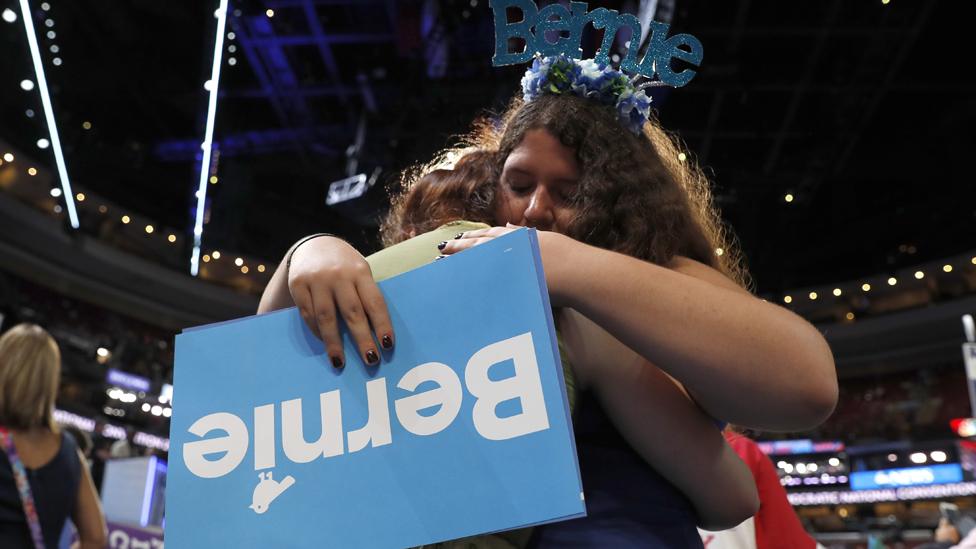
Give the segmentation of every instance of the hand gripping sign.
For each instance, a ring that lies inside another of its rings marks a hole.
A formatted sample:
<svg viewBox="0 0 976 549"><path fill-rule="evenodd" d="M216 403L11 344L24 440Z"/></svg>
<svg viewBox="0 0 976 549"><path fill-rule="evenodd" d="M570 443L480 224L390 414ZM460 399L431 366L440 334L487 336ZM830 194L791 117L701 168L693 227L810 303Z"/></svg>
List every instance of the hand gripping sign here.
<svg viewBox="0 0 976 549"><path fill-rule="evenodd" d="M406 547L581 516L585 510L554 329L534 231L521 230L450 258L381 282L397 336L397 348L374 369L353 360L341 371L329 367L322 344L310 333L294 309L188 331L178 336L167 504L166 543L175 547ZM348 357L357 355L352 341L344 334Z"/></svg>

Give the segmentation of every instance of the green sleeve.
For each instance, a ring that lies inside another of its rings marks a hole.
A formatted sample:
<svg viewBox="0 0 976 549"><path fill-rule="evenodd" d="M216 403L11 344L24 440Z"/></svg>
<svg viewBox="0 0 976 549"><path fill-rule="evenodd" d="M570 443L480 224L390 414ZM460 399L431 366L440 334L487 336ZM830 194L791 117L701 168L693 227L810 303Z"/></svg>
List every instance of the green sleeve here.
<svg viewBox="0 0 976 549"><path fill-rule="evenodd" d="M372 271L374 279L378 282L409 271L429 263L441 254L437 247L440 242L453 239L458 233L490 227L486 224L464 221L455 221L444 225L434 230L402 242L370 255L366 259Z"/></svg>

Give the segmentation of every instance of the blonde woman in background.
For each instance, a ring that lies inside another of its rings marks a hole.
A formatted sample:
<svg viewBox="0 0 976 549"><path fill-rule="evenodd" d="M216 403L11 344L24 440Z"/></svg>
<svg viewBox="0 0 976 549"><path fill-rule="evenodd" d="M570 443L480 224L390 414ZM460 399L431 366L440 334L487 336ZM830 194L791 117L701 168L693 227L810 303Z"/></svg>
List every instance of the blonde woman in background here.
<svg viewBox="0 0 976 549"><path fill-rule="evenodd" d="M103 548L106 542L106 524L88 468L74 440L55 425L53 414L60 376L60 352L54 339L41 327L30 324L19 324L0 337L0 487L0 547L7 549L56 548L67 518L71 518L77 528L82 549Z"/></svg>

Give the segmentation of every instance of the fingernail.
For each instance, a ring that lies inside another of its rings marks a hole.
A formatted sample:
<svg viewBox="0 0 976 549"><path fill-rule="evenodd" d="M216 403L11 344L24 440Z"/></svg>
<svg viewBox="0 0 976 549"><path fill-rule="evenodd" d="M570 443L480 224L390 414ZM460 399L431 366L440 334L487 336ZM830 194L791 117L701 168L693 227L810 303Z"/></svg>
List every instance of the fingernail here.
<svg viewBox="0 0 976 549"><path fill-rule="evenodd" d="M377 352L373 349L369 349L365 354L367 364L372 365L378 363L379 359Z"/></svg>
<svg viewBox="0 0 976 549"><path fill-rule="evenodd" d="M337 369L342 368L343 364L343 361L341 357L337 356L333 356L331 359L333 367Z"/></svg>
<svg viewBox="0 0 976 549"><path fill-rule="evenodd" d="M462 231L461 233L457 233L454 237L454 239L459 239L463 237L464 233Z"/></svg>
<svg viewBox="0 0 976 549"><path fill-rule="evenodd" d="M434 261L443 259L448 256L442 254L442 255L437 256Z"/></svg>
<svg viewBox="0 0 976 549"><path fill-rule="evenodd" d="M439 250L443 250L446 246L447 245L447 241L441 241L437 246L437 247Z"/></svg>
<svg viewBox="0 0 976 549"><path fill-rule="evenodd" d="M383 335L381 339L381 343L384 349L391 349L393 345L392 337L388 334L384 335Z"/></svg>

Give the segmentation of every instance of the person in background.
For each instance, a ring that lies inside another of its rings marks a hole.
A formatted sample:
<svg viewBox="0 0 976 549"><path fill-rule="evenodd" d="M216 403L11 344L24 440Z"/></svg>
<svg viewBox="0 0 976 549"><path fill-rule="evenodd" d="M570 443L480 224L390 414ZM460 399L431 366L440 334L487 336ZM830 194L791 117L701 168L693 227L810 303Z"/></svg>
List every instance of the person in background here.
<svg viewBox="0 0 976 549"><path fill-rule="evenodd" d="M136 431L132 426L126 426L126 437L112 444L110 450L110 458L115 459L138 457L141 455L134 442Z"/></svg>
<svg viewBox="0 0 976 549"><path fill-rule="evenodd" d="M84 431L73 425L66 425L62 427L74 440L80 452L86 459L90 467L91 456L93 445L91 438Z"/></svg>
<svg viewBox="0 0 976 549"><path fill-rule="evenodd" d="M73 438L56 425L53 417L55 400L60 379L60 352L55 341L44 329L32 324L16 325L0 338L0 447L0 546L5 549L56 548L67 518L71 517L78 530L81 549L103 548L106 542L106 524L87 465Z"/></svg>
<svg viewBox="0 0 976 549"><path fill-rule="evenodd" d="M706 549L774 549L781 548L802 549L813 549L821 546L809 535L802 525L787 497L774 465L753 440L731 429L726 429L723 434L730 445L751 471L758 490L760 504L758 512L754 516L732 529L715 532L700 531L703 543Z"/></svg>

